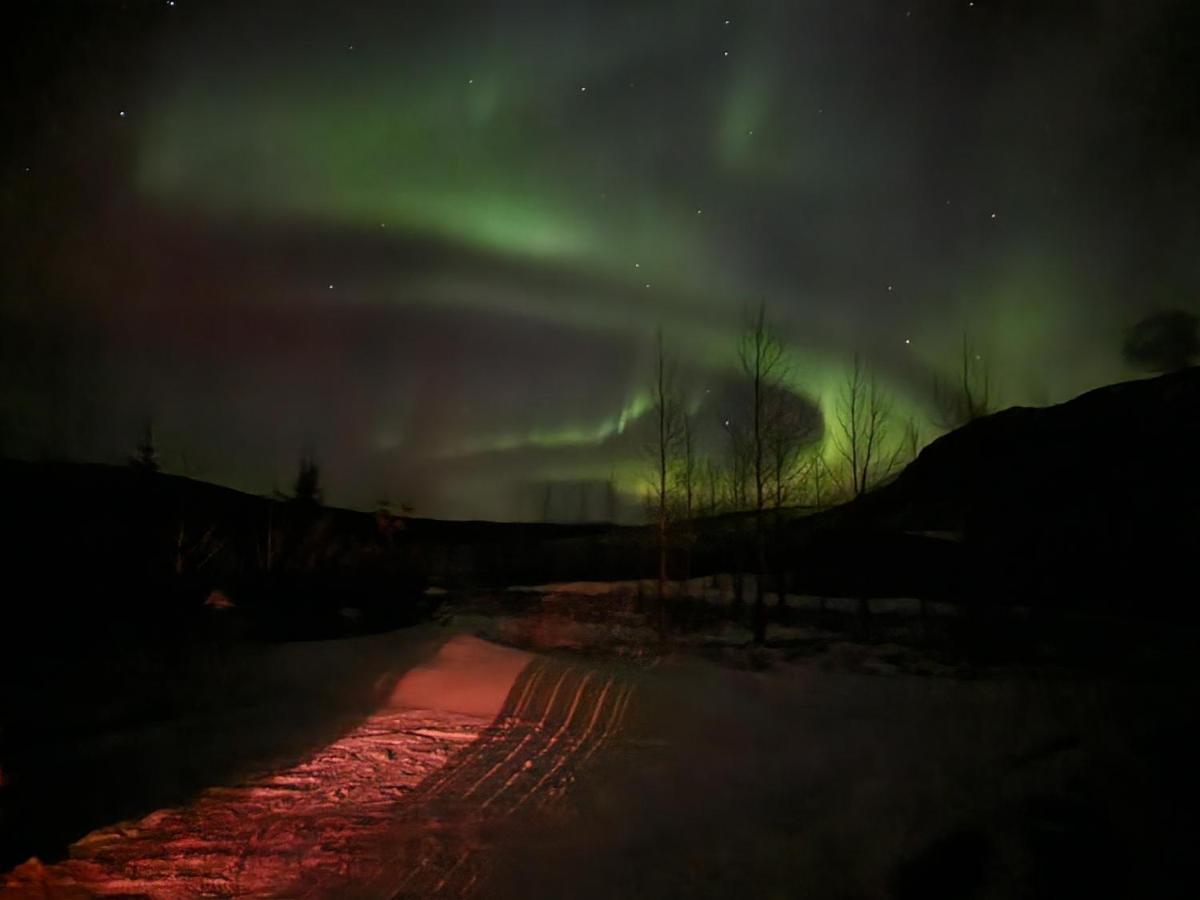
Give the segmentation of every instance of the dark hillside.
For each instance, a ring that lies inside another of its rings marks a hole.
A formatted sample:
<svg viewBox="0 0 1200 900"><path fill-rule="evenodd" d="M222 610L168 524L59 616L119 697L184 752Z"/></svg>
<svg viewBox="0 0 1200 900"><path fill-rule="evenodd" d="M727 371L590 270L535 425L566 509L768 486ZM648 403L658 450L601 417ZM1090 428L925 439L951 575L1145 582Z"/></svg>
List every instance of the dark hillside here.
<svg viewBox="0 0 1200 900"><path fill-rule="evenodd" d="M909 535L935 533L961 540L962 590L1017 602L1051 602L1072 606L1185 612L1200 541L1200 369L1192 368L1160 377L1106 386L1051 408L1011 408L976 421L931 443L896 480L855 505L797 524L796 537L803 546L819 531L841 535ZM860 558L869 562L872 554L860 550Z"/></svg>
<svg viewBox="0 0 1200 900"><path fill-rule="evenodd" d="M1048 408L1011 408L934 440L896 480L854 503L816 514L786 509L770 521L769 577L786 579L789 592L853 596L918 596L1179 613L1187 606L1176 586L1191 584L1200 533L1200 368L1109 386ZM75 616L103 610L105 618L147 603L158 609L194 609L214 590L221 590L284 636L320 636L349 626L339 611L352 607L357 628L389 627L421 616L429 609L420 592L425 586L476 588L551 582L654 577L653 538L644 527L441 521L376 515L256 496L171 475L141 473L126 467L6 462L0 468L7 509L5 546L15 580L36 586L8 599L9 611L33 615L68 608ZM670 567L673 578L752 569L752 521L747 513L698 520L688 542L676 540Z"/></svg>

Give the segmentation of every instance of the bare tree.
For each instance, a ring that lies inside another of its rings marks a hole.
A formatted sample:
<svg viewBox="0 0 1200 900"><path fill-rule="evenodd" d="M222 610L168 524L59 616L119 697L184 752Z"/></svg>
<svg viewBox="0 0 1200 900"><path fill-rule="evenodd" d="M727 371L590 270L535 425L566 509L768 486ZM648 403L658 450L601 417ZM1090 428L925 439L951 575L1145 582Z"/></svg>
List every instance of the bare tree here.
<svg viewBox="0 0 1200 900"><path fill-rule="evenodd" d="M135 449L134 455L130 457L129 463L132 468L142 472L156 472L160 470L160 465L154 435L153 421L148 419L144 424L142 434Z"/></svg>
<svg viewBox="0 0 1200 900"><path fill-rule="evenodd" d="M820 441L814 445L807 460L802 465L800 475L802 493L808 506L818 510L825 508L830 498L831 489L834 485L835 479L825 455L825 441Z"/></svg>
<svg viewBox="0 0 1200 900"><path fill-rule="evenodd" d="M778 510L793 500L803 452L819 435L821 424L816 407L782 387L776 387L768 393L768 423L766 437L768 461L768 474L772 505Z"/></svg>
<svg viewBox="0 0 1200 900"><path fill-rule="evenodd" d="M739 345L739 357L743 373L751 387L752 405L750 421L751 472L754 489L756 577L753 629L755 642L765 642L766 620L763 585L766 568L764 510L766 506L769 472L768 461L770 422L770 397L784 375L784 353L782 344L766 320L765 304L760 304L756 312L749 317Z"/></svg>
<svg viewBox="0 0 1200 900"><path fill-rule="evenodd" d="M685 409L681 408L679 412L681 440L680 444L679 481L685 519L690 522L693 517L694 501L697 477L697 462L695 452L692 415Z"/></svg>
<svg viewBox="0 0 1200 900"><path fill-rule="evenodd" d="M301 504L319 506L322 501L322 489L320 481L321 470L319 464L312 453L305 453L300 458L298 470L293 486L292 499Z"/></svg>
<svg viewBox="0 0 1200 900"><path fill-rule="evenodd" d="M727 462L722 473L723 489L723 505L730 511L741 511L750 507L749 483L752 466L752 445L749 431L740 420L733 418L723 419L723 427L729 439Z"/></svg>
<svg viewBox="0 0 1200 900"><path fill-rule="evenodd" d="M607 480L605 488L605 510L606 520L610 523L615 523L618 515L618 496L615 472L610 470L610 474Z"/></svg>
<svg viewBox="0 0 1200 900"><path fill-rule="evenodd" d="M704 514L708 516L714 516L718 508L718 498L721 485L721 469L709 456L704 459L703 472L705 499Z"/></svg>
<svg viewBox="0 0 1200 900"><path fill-rule="evenodd" d="M679 450L682 433L680 406L676 390L674 365L667 357L661 327L656 334L654 381L652 388L652 420L654 424L654 433L646 450L653 466L648 501L655 529L658 559L658 575L659 627L660 633L665 633L666 621L665 608L668 571L668 533L671 515L672 469Z"/></svg>
<svg viewBox="0 0 1200 900"><path fill-rule="evenodd" d="M589 521L589 499L588 484L585 482L577 482L575 485L578 495L579 505L577 516L577 521L581 523Z"/></svg>
<svg viewBox="0 0 1200 900"><path fill-rule="evenodd" d="M906 466L916 458L920 451L922 442L922 437L919 425L914 418L910 417L905 420L902 434L894 452L894 458L889 467L894 471Z"/></svg>
<svg viewBox="0 0 1200 900"><path fill-rule="evenodd" d="M680 429L680 441L678 467L678 499L677 503L682 519L680 538L686 550L684 558L684 568L682 579L685 595L691 576L693 547L696 539L695 519L696 499L699 477L696 453L693 416L681 402L679 411Z"/></svg>
<svg viewBox="0 0 1200 900"><path fill-rule="evenodd" d="M934 392L936 408L935 423L940 428L952 430L989 414L992 410L990 371L989 363L974 346L968 335L963 334L958 370L953 381L936 377L934 381Z"/></svg>
<svg viewBox="0 0 1200 900"><path fill-rule="evenodd" d="M844 464L845 489L855 498L863 496L876 484L888 476L902 463L903 449L888 449L888 436L892 412L892 399L879 385L874 375L866 370L856 353L841 388L836 415L839 428L837 447ZM865 594L858 597L860 627L865 631L869 626L869 604ZM905 447L905 441L900 440L900 448ZM915 436L915 426L909 432Z"/></svg>
<svg viewBox="0 0 1200 900"><path fill-rule="evenodd" d="M766 436L770 498L772 509L774 560L777 603L781 619L786 613L786 601L788 574L787 555L784 551L784 507L795 502L797 483L800 473L800 462L804 448L820 434L820 415L816 407L781 385L774 385L767 392L767 405L768 417Z"/></svg>
<svg viewBox="0 0 1200 900"><path fill-rule="evenodd" d="M887 451L887 440L892 411L892 401L886 391L880 387L874 375L867 370L856 353L842 385L836 415L838 426L837 449L845 464L846 489L855 498L860 497L894 470L900 458Z"/></svg>
<svg viewBox="0 0 1200 900"><path fill-rule="evenodd" d="M722 425L729 439L727 463L720 472L723 491L723 505L728 511L737 512L750 508L750 473L752 469L753 450L750 430L737 417L723 418ZM732 542L736 557L732 571L735 607L740 609L744 601L744 585L743 542L740 538Z"/></svg>

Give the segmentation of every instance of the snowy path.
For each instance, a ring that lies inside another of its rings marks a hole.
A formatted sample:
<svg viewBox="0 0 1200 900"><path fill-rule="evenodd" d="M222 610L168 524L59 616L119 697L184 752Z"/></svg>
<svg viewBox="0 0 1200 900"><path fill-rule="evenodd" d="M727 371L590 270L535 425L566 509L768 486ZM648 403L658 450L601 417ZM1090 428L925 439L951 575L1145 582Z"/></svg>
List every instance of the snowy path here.
<svg viewBox="0 0 1200 900"><path fill-rule="evenodd" d="M618 731L633 692L627 684L588 667L537 658L520 672L496 720L458 713L413 709L384 711L296 766L235 786L209 789L193 803L94 831L73 845L68 859L51 867L32 861L10 872L0 897L150 896L155 898L276 896L459 897L467 895L487 867L486 838L496 824L518 813L535 814L561 796L580 770Z"/></svg>
<svg viewBox="0 0 1200 900"><path fill-rule="evenodd" d="M51 866L29 863L0 878L0 897L146 896L151 897L573 898L790 896L888 898L1138 895L1170 896L1194 850L1194 768L1186 738L1196 732L1197 687L1193 679L1120 680L1064 671L989 671L970 677L916 674L868 664L883 645L776 664L767 670L735 669L683 654L653 661L544 657L442 633L440 651L410 664L383 708L303 761L245 783L210 789L188 804L95 831L73 845L66 861Z"/></svg>
<svg viewBox="0 0 1200 900"><path fill-rule="evenodd" d="M536 815L561 797L585 765L620 732L635 690L626 680L587 667L537 659L521 674L495 724L487 729L475 743L422 785L410 810L410 820L420 824L448 822L451 830L419 827L408 832L417 836L418 851L398 853L370 895L396 897L465 897L485 874L489 855L480 851L504 821L521 813ZM455 831L468 823L470 839Z"/></svg>

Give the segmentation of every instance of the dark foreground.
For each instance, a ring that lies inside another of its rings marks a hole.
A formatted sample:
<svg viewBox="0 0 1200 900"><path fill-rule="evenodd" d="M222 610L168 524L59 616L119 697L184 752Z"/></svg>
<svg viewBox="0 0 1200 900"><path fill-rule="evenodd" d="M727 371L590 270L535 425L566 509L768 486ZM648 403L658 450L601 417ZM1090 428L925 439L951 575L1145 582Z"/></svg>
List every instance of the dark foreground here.
<svg viewBox="0 0 1200 900"><path fill-rule="evenodd" d="M391 635L285 646L271 665L319 697L330 673L354 671L346 659L395 660L372 686L372 708L345 709L331 733L306 723L308 743L287 744L290 753L239 771L199 757L190 764L213 776L202 789L146 797L141 812L100 823L61 854L23 863L0 877L2 896L625 897L941 897L1192 896L1189 860L1195 841L1197 680L1188 673L1186 636L1113 635L1104 667L1049 661L962 663L893 642L852 640L809 624L774 629L768 651L747 649L736 632L694 636L658 652L635 625L602 633L563 613L561 596L504 617L480 611ZM257 727L242 697L240 721L211 712L206 724L252 740ZM525 645L522 653L467 635L468 631ZM177 740L175 768L187 768L186 743ZM170 720L154 727L169 733L190 723ZM126 771L131 790L145 780Z"/></svg>

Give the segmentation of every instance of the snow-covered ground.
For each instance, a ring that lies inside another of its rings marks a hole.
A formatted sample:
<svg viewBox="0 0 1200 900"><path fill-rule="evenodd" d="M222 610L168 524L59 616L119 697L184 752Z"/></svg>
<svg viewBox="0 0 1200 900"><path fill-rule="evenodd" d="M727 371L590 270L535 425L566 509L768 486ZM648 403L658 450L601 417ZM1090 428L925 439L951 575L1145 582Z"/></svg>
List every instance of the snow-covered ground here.
<svg viewBox="0 0 1200 900"><path fill-rule="evenodd" d="M204 896L283 896L300 888L325 896L338 896L340 886L377 875L378 861L363 856L362 849L373 847L394 822L398 805L487 726L489 719L440 710L385 710L294 767L233 785L210 788L189 805L157 811L139 820L119 823L90 833L71 847L69 859L49 867L32 860L10 873L0 897L83 896L140 896L181 898Z"/></svg>
<svg viewBox="0 0 1200 900"><path fill-rule="evenodd" d="M528 654L489 645L465 635L441 635L441 648L428 659L410 648L429 640L427 631L416 631L407 643L416 663L395 683L390 701L343 736L294 765L231 784L207 789L191 803L93 831L74 844L66 861L48 867L35 859L10 872L0 896L89 895L139 895L162 897L281 895L300 886L319 895L338 896L340 886L379 877L379 860L365 853L393 828L399 811L425 781L476 739L498 715L513 683L530 661Z"/></svg>
<svg viewBox="0 0 1200 900"><path fill-rule="evenodd" d="M89 896L142 896L176 898L203 896L462 896L479 878L484 860L476 850L481 829L552 807L583 769L618 734L633 691L625 674L541 658L451 631L437 653L399 678L386 704L351 731L297 764L229 785L210 788L190 803L93 831L71 846L68 859L50 866L33 859L0 878L0 897Z"/></svg>
<svg viewBox="0 0 1200 900"><path fill-rule="evenodd" d="M296 763L205 791L190 802L96 830L72 846L68 859L51 866L32 861L1 878L4 897L89 895L383 897L773 897L956 898L1171 895L1196 835L1190 811L1196 793L1188 744L1200 707L1196 680L1015 667L968 671L922 663L919 653L903 646L823 639L820 655L800 657L776 648L748 667L741 632L707 635L735 656L698 652L700 643L679 642L663 653L633 652L557 607L558 589L538 608L499 623L476 611L451 618L435 636L441 650L413 655L380 707L345 734ZM525 648L544 647L549 616L571 652L533 653L478 639L505 631ZM798 625L779 642L813 636Z"/></svg>
<svg viewBox="0 0 1200 900"><path fill-rule="evenodd" d="M510 587L510 591L516 593L536 593L550 597L627 599L656 597L657 583L651 579L601 582L569 582ZM669 597L690 599L725 608L736 600L735 578L732 574L724 574L667 582L666 592ZM934 601L923 604L919 599L908 597L872 598L865 602L873 614L953 616L958 614L958 608L952 603ZM857 613L860 602L857 598L788 594L784 600L792 610L808 612L821 611ZM755 575L748 573L742 576L742 594L745 603L753 602L755 588ZM769 607L778 604L778 594L769 589L763 596Z"/></svg>

